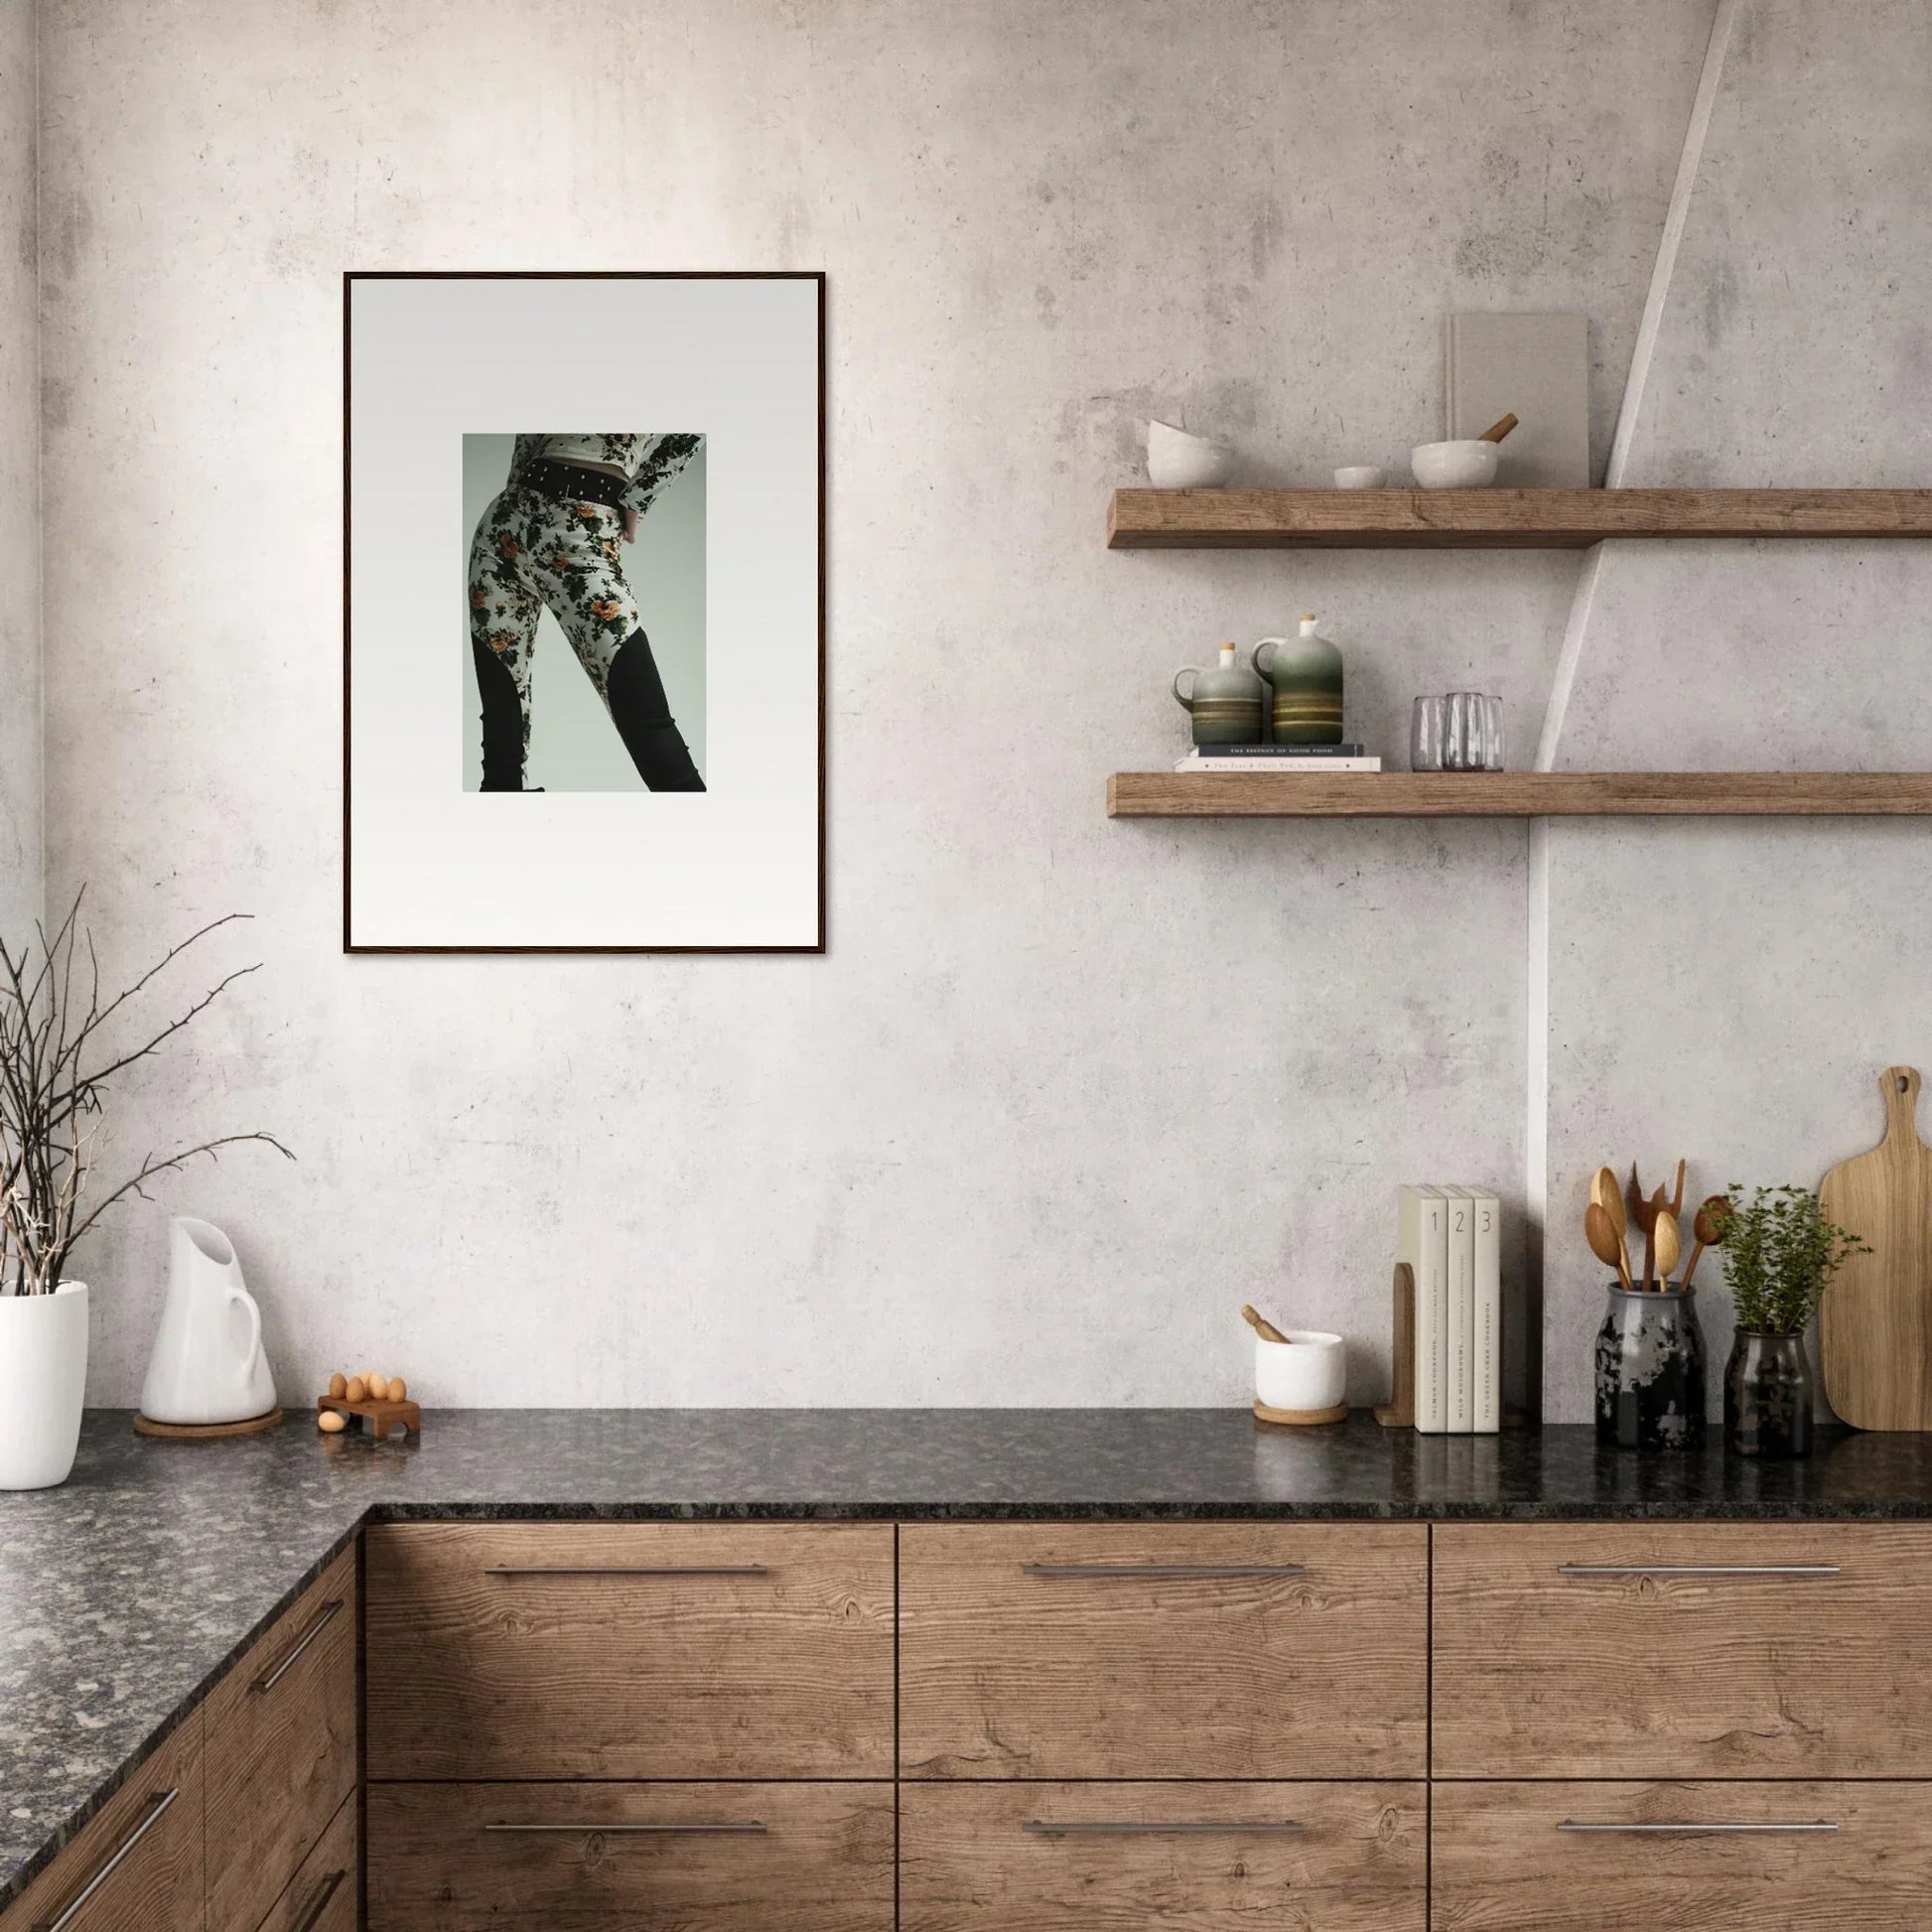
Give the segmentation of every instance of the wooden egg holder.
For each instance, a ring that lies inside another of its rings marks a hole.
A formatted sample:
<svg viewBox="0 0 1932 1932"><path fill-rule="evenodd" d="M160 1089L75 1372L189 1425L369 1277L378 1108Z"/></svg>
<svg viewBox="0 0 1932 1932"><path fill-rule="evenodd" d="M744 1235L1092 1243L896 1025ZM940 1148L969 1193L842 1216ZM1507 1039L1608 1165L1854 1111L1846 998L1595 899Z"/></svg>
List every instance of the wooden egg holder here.
<svg viewBox="0 0 1932 1932"><path fill-rule="evenodd" d="M377 1443L386 1441L393 1427L420 1436L420 1408L414 1401L366 1400L351 1403L345 1399L324 1396L317 1399L317 1413L334 1412L366 1424L366 1431Z"/></svg>

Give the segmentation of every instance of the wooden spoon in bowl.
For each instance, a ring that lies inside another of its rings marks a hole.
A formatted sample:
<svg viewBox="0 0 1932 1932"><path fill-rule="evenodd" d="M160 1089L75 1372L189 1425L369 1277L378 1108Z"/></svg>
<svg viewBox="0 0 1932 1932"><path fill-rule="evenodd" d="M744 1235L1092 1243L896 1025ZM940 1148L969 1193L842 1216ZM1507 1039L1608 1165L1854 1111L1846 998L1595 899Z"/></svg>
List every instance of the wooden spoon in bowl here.
<svg viewBox="0 0 1932 1932"><path fill-rule="evenodd" d="M1610 1214L1599 1201L1593 1199L1587 1204L1585 1223L1587 1239L1592 1253L1600 1261L1615 1267L1623 1287L1627 1290L1633 1286L1623 1239Z"/></svg>
<svg viewBox="0 0 1932 1932"><path fill-rule="evenodd" d="M1502 417L1483 432L1478 440L1498 444L1517 426L1519 420L1514 413L1506 413Z"/></svg>

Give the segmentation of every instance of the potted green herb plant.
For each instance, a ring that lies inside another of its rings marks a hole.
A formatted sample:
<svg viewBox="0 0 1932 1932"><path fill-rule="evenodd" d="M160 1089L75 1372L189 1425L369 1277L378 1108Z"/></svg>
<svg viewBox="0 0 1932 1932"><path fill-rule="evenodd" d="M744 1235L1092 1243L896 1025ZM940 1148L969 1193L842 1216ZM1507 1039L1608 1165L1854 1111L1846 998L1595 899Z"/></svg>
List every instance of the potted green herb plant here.
<svg viewBox="0 0 1932 1932"><path fill-rule="evenodd" d="M107 1209L131 1195L146 1198L145 1182L167 1171L239 1142L262 1141L287 1157L289 1151L263 1132L225 1136L169 1154L150 1153L125 1180L101 1193L92 1183L102 1147L106 1091L118 1076L165 1044L252 966L230 973L167 1024L126 1032L142 996L181 953L239 914L215 920L170 950L160 962L117 994L103 988L91 941L78 927L79 896L52 937L37 926L38 951L24 944L17 953L0 939L0 1490L48 1487L66 1480L74 1460L83 1404L88 1334L87 1287L66 1273L72 1248Z"/></svg>
<svg viewBox="0 0 1932 1932"><path fill-rule="evenodd" d="M1814 1191L1796 1186L1757 1187L1747 1203L1735 1182L1728 1191L1722 1250L1734 1305L1735 1334L1725 1377L1725 1428L1727 1447L1746 1456L1799 1459L1812 1453L1815 1382L1803 1336L1833 1279L1853 1255L1871 1252L1859 1237L1826 1218Z"/></svg>

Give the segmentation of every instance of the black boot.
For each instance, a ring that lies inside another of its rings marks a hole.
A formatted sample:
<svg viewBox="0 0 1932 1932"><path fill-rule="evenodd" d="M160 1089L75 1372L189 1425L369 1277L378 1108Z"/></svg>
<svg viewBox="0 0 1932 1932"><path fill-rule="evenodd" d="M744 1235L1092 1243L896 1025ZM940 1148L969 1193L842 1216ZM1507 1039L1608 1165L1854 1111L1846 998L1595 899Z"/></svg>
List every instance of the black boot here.
<svg viewBox="0 0 1932 1932"><path fill-rule="evenodd" d="M483 770L480 788L483 791L523 791L523 711L512 673L501 657L485 644L473 638L473 654L481 702Z"/></svg>
<svg viewBox="0 0 1932 1932"><path fill-rule="evenodd" d="M673 721L645 632L638 628L618 649L607 679L607 697L611 714L636 769L648 789L655 791L703 791L707 789Z"/></svg>

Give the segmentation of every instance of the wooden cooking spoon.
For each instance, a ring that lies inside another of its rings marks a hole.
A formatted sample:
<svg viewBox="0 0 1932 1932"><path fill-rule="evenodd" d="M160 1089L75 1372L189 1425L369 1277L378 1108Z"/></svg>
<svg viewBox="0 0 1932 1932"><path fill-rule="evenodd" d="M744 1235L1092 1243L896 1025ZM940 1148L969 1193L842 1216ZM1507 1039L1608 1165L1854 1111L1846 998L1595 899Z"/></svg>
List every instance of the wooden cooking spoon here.
<svg viewBox="0 0 1932 1932"><path fill-rule="evenodd" d="M1241 1310L1241 1314L1262 1338L1272 1342L1285 1343L1290 1338L1251 1307L1244 1305Z"/></svg>
<svg viewBox="0 0 1932 1932"><path fill-rule="evenodd" d="M1643 1205L1639 1219L1645 1235L1645 1264L1643 1286L1647 1291L1659 1285L1656 1268L1658 1229L1659 1220L1669 1213L1664 1187L1660 1184L1656 1191Z"/></svg>
<svg viewBox="0 0 1932 1932"><path fill-rule="evenodd" d="M1656 1218L1654 1233L1657 1285L1660 1289L1668 1288L1671 1274L1682 1256L1682 1233L1677 1217L1667 1208L1661 1208Z"/></svg>
<svg viewBox="0 0 1932 1932"><path fill-rule="evenodd" d="M1615 1267L1625 1290L1632 1288L1631 1275L1622 1237L1608 1212L1598 1200L1588 1202L1586 1213L1586 1236L1591 1251L1598 1260Z"/></svg>
<svg viewBox="0 0 1932 1932"><path fill-rule="evenodd" d="M1730 1200L1725 1195L1715 1195L1706 1198L1699 1206L1693 1222L1694 1245L1690 1261L1683 1278L1683 1287L1690 1288L1700 1256L1708 1248L1723 1244L1730 1211Z"/></svg>
<svg viewBox="0 0 1932 1932"><path fill-rule="evenodd" d="M1675 1188L1669 1204L1671 1213L1675 1216L1681 1217L1687 1165L1685 1159L1680 1159L1677 1168Z"/></svg>

